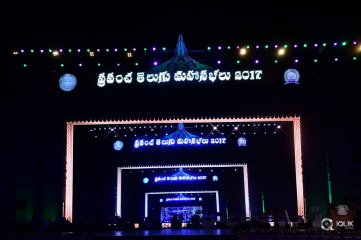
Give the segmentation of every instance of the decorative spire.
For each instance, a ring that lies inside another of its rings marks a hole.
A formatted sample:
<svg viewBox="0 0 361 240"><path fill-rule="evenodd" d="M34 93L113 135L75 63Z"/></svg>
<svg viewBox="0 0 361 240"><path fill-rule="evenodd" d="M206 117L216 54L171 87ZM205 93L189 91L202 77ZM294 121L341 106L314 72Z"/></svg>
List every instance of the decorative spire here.
<svg viewBox="0 0 361 240"><path fill-rule="evenodd" d="M199 63L190 57L188 55L188 51L184 43L183 39L182 34L179 34L178 39L178 41L175 50L174 56L169 60L157 66L152 68L153 73L154 72L158 72L162 71L175 72L181 70L181 71L198 70L207 70L211 71L213 69L207 65Z"/></svg>
<svg viewBox="0 0 361 240"><path fill-rule="evenodd" d="M176 131L175 132L168 135L163 138L165 139L169 139L188 138L194 138L199 137L186 131L184 126L183 123L179 123Z"/></svg>
<svg viewBox="0 0 361 240"><path fill-rule="evenodd" d="M185 176L190 176L190 175L184 172L182 168L180 168L178 169L180 170L171 176L175 177L178 176L176 177Z"/></svg>
<svg viewBox="0 0 361 240"><path fill-rule="evenodd" d="M185 128L183 123L178 123L178 131L185 131Z"/></svg>
<svg viewBox="0 0 361 240"><path fill-rule="evenodd" d="M179 34L178 41L175 51L175 53L174 57L183 58L188 58L188 51L183 41L183 39L182 34Z"/></svg>

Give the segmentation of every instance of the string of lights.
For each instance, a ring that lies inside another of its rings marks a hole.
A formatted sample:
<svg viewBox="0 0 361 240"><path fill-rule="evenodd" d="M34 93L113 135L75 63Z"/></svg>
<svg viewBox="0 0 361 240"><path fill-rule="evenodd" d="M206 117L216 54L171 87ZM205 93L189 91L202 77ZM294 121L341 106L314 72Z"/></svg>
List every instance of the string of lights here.
<svg viewBox="0 0 361 240"><path fill-rule="evenodd" d="M263 135L282 133L282 123L247 123L239 124L218 124L217 126L210 124L196 124L186 128L198 132L202 136L215 136L228 137L232 135L242 135L246 136L248 135L265 134ZM154 137L167 136L175 131L176 125L156 125L152 126L90 126L89 131L95 139L102 139L113 136L115 138L140 137Z"/></svg>
<svg viewBox="0 0 361 240"><path fill-rule="evenodd" d="M289 44L285 43L281 44L245 44L233 46L229 45L208 46L203 49L197 50L189 50L189 52L217 52L234 50L239 51L242 56L249 50L255 49L259 50L278 49L292 49L290 48L299 49L314 49L341 48L345 48L350 46L354 46L359 51L361 51L361 41L353 40L344 40L342 41L331 41L313 42L295 43ZM103 53L114 53L118 54L122 52L126 52L128 57L132 57L130 53L142 52L146 53L167 52L172 52L169 47L154 47L150 47L136 48L137 47L129 48L97 48L93 49L87 48L67 48L69 49L62 48L56 49L48 48L50 49L44 48L36 49L32 48L28 49L20 48L22 49L13 50L12 54L14 55L29 54L27 53L34 54L38 53L43 54L48 54L54 56L58 56L62 54L71 54L73 53L84 54L84 53L90 57L94 57L96 54Z"/></svg>
<svg viewBox="0 0 361 240"><path fill-rule="evenodd" d="M320 63L349 61L356 61L360 59L361 49L361 41L353 40L344 40L342 41L328 41L314 42L274 44L242 44L234 46L228 45L207 46L202 49L187 51L191 54L198 55L202 57L212 55L209 63L216 65L225 65L246 63L258 65L271 63L276 64L284 62L297 64L306 63ZM151 67L156 66L167 57L174 53L169 47L155 47L111 48L61 48L57 49L49 48L43 48L37 49L33 48L27 49L22 48L12 51L12 55L23 61L21 65L25 68L29 67L30 57L35 56L51 57L58 60L55 64L60 68L69 67L102 67L106 66L117 67ZM86 61L89 59L95 59L98 61ZM72 61L65 60L70 57Z"/></svg>

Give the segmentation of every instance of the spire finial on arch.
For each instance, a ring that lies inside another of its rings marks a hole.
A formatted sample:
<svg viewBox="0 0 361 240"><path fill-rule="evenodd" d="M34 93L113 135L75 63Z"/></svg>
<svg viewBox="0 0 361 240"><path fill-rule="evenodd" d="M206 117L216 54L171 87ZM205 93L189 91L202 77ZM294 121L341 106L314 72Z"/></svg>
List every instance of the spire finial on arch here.
<svg viewBox="0 0 361 240"><path fill-rule="evenodd" d="M184 58L188 57L188 52L183 40L182 34L179 34L178 39L177 45L175 51L175 57L179 57Z"/></svg>

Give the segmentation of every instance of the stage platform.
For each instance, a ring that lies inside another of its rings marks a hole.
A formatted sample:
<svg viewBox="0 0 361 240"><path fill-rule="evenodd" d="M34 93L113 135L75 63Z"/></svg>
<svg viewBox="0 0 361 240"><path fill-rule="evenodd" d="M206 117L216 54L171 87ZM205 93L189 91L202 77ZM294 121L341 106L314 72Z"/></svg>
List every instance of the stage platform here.
<svg viewBox="0 0 361 240"><path fill-rule="evenodd" d="M88 236L81 238L87 240L101 240L114 239L125 240L129 239L133 240L137 239L142 240L168 239L173 240L251 240L333 240L337 239L346 240L361 240L361 233L342 233L308 232L269 232L265 231L265 232L242 233L232 229L164 229L160 230L130 230L124 231L102 232L87 234Z"/></svg>
<svg viewBox="0 0 361 240"><path fill-rule="evenodd" d="M129 240L153 240L158 239L162 240L166 239L175 240L253 240L361 240L361 231L343 232L327 232L320 230L275 230L238 231L235 229L175 229L147 230L137 229L135 230L113 231L103 231L99 232L95 231L80 232L76 233L72 232L54 233L48 233L18 234L6 239L17 240L94 240L106 240L110 239Z"/></svg>
<svg viewBox="0 0 361 240"><path fill-rule="evenodd" d="M88 240L95 239L93 240L117 239L121 240L130 239L134 240L137 239L145 239L149 240L158 239L167 239L176 240L180 239L185 240L191 240L196 239L201 240L205 239L212 240L230 240L239 239L236 231L232 229L162 229L158 230L130 230L107 232L95 232L90 234L85 238Z"/></svg>

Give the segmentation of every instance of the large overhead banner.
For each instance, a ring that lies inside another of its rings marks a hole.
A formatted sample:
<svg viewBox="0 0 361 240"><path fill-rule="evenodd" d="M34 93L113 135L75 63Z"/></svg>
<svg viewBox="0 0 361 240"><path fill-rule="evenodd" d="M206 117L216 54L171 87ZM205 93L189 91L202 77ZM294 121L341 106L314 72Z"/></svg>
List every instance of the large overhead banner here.
<svg viewBox="0 0 361 240"><path fill-rule="evenodd" d="M167 71L156 73L134 72L129 72L125 74L119 74L115 75L114 72L108 73L103 72L98 75L97 87L102 87L113 84L121 84L142 83L146 82L151 83L165 83L173 81L178 82L204 82L227 81L254 80L260 80L262 77L262 70L247 70L231 72L227 71L221 71L217 69L213 71L204 70L196 71L192 70L184 71L178 71L173 74Z"/></svg>
<svg viewBox="0 0 361 240"><path fill-rule="evenodd" d="M174 55L170 60L158 65L158 62L154 62L154 67L147 72L142 71L136 72L130 71L126 73L103 72L99 73L96 86L101 87L108 85L139 83L165 83L173 81L176 82L214 82L250 80L258 80L262 79L262 70L257 69L253 70L248 69L232 71L223 71L217 68L215 69L205 64L203 64L189 57L188 51L180 34Z"/></svg>

